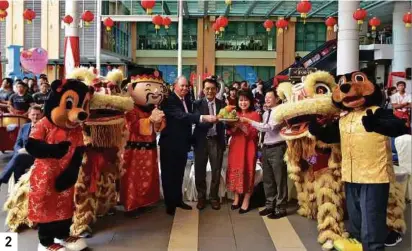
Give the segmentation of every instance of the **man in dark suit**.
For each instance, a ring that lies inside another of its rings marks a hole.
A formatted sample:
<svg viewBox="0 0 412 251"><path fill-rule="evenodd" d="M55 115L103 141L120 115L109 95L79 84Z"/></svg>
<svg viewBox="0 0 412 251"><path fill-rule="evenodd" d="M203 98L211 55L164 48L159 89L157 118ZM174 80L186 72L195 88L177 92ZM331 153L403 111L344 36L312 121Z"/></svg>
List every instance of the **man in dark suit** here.
<svg viewBox="0 0 412 251"><path fill-rule="evenodd" d="M166 127L161 133L159 142L160 148L161 174L163 190L166 207L166 212L173 216L177 207L187 210L193 209L183 202L182 188L184 173L187 160L187 153L190 151L192 135L192 124L203 122L216 122L216 116L205 115L203 116L197 113L193 113L192 104L188 95L189 88L187 79L183 75L174 82L174 90L169 96L162 106L164 112L166 117Z"/></svg>
<svg viewBox="0 0 412 251"><path fill-rule="evenodd" d="M210 191L210 202L213 209L218 210L220 209L220 199L218 195L224 150L225 150L225 128L223 122L217 123L201 123L197 124L194 130L194 143L195 165L195 177L196 187L198 194L198 201L197 208L200 210L204 209L206 205L206 196L207 192L206 179L206 169L208 161L210 161L212 176ZM211 77L203 80L203 90L205 97L195 102L194 107L195 112L204 115L211 115L216 116L221 109L225 107L225 103L215 97L218 91L218 84L215 77Z"/></svg>
<svg viewBox="0 0 412 251"><path fill-rule="evenodd" d="M30 118L31 122L23 125L20 130L18 136L17 140L14 147L14 153L12 158L6 166L0 176L0 185L3 183L8 183L8 182L13 172L16 183L23 174L24 174L26 169L30 168L34 162L34 158L26 151L25 146L29 137L32 128L43 116L43 114L40 106L34 106L29 108L28 117Z"/></svg>

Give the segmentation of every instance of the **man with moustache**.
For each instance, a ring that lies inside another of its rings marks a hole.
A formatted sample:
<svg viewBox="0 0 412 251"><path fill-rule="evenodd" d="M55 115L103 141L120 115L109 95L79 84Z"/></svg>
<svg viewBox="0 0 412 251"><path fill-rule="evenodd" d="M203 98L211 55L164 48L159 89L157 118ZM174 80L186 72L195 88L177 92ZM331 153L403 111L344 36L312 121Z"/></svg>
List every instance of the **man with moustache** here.
<svg viewBox="0 0 412 251"><path fill-rule="evenodd" d="M210 123L201 123L197 124L194 130L194 144L195 166L195 181L198 194L198 201L197 208L200 210L204 209L206 205L206 196L207 192L206 179L206 169L208 161L210 161L212 176L209 199L213 210L220 210L220 199L218 195L224 150L225 150L225 129L223 123L220 122L216 124ZM225 103L216 97L218 89L218 80L213 76L203 80L203 90L205 98L199 100L194 103L194 110L203 115L209 115L216 116L221 109L225 107Z"/></svg>
<svg viewBox="0 0 412 251"><path fill-rule="evenodd" d="M208 115L201 115L198 113L193 113L192 104L188 95L189 88L187 79L183 76L179 76L174 83L174 90L167 99L162 107L166 118L166 126L162 132L159 140L160 150L161 174L163 190L167 214L174 215L177 207L186 210L190 210L193 208L183 202L182 188L184 173L187 160L187 154L190 150L192 134L192 124L196 124L200 122L207 122L212 123L216 122L216 116Z"/></svg>

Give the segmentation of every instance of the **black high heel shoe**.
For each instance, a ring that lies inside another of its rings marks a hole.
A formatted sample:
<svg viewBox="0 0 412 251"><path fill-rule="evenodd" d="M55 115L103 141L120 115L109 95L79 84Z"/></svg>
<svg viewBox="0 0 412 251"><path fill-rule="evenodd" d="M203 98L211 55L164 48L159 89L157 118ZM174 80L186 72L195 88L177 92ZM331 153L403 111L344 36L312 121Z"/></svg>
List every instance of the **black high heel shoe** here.
<svg viewBox="0 0 412 251"><path fill-rule="evenodd" d="M244 209L240 208L239 210L239 214L244 214L250 211L250 206L246 209Z"/></svg>
<svg viewBox="0 0 412 251"><path fill-rule="evenodd" d="M237 205L233 205L232 203L231 207L231 210L236 210L240 208L241 206L241 205L239 202Z"/></svg>

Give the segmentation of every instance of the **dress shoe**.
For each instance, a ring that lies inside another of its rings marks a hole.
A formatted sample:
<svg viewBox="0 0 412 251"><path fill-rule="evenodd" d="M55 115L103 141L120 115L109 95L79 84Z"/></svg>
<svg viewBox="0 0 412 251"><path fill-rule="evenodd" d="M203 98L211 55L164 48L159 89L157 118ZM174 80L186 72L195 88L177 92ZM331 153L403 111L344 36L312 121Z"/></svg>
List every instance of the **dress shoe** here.
<svg viewBox="0 0 412 251"><path fill-rule="evenodd" d="M192 207L189 205L183 202L180 203L180 204L175 207L178 207L184 210L192 210Z"/></svg>
<svg viewBox="0 0 412 251"><path fill-rule="evenodd" d="M259 215L262 216L266 216L272 213L273 213L274 210L271 208L266 208L261 211L259 211Z"/></svg>
<svg viewBox="0 0 412 251"><path fill-rule="evenodd" d="M217 200L212 200L210 201L212 208L212 209L216 210L220 210L221 206L219 201Z"/></svg>
<svg viewBox="0 0 412 251"><path fill-rule="evenodd" d="M203 199L199 199L196 207L197 207L198 210L203 210L206 206L206 201Z"/></svg>
<svg viewBox="0 0 412 251"><path fill-rule="evenodd" d="M231 210L235 210L239 209L241 205L240 204L240 203L236 205L232 204L231 206Z"/></svg>
<svg viewBox="0 0 412 251"><path fill-rule="evenodd" d="M78 237L83 238L90 238L92 237L92 233L91 231L87 229L88 230L83 231Z"/></svg>
<svg viewBox="0 0 412 251"><path fill-rule="evenodd" d="M166 213L169 215L174 216L176 211L176 208L174 207L167 207L166 209Z"/></svg>
<svg viewBox="0 0 412 251"><path fill-rule="evenodd" d="M279 219L283 217L287 216L287 211L284 209L274 209L276 210L267 216L270 219Z"/></svg>
<svg viewBox="0 0 412 251"><path fill-rule="evenodd" d="M250 210L249 206L247 209L244 209L240 208L239 210L239 214L244 214L250 211Z"/></svg>

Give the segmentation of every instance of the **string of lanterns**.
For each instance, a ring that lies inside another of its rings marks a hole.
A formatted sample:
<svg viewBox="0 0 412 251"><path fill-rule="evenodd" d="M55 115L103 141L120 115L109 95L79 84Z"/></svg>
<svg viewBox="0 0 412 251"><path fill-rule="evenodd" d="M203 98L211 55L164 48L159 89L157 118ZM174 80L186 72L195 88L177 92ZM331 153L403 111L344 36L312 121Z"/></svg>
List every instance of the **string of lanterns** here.
<svg viewBox="0 0 412 251"><path fill-rule="evenodd" d="M9 6L9 5L8 1L0 1L0 21L4 21L4 20L7 16L8 14L6 10Z"/></svg>

